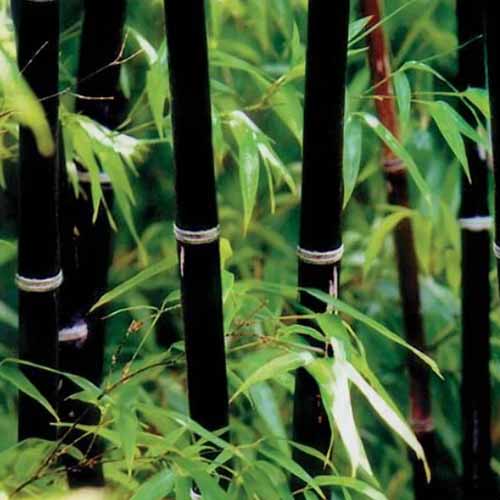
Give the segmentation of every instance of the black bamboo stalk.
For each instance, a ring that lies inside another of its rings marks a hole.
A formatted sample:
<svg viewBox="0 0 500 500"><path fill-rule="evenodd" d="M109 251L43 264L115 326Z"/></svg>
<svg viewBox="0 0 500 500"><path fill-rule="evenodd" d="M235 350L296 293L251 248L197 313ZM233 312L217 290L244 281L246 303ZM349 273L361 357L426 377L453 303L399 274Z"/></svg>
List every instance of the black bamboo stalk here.
<svg viewBox="0 0 500 500"><path fill-rule="evenodd" d="M172 114L177 203L175 232L178 243L183 315L186 347L189 401L191 417L206 428L213 431L228 426L228 406L220 275L219 232L212 140L209 76L204 1L180 2L176 0L165 0L165 4L170 83L172 100Z"/></svg>
<svg viewBox="0 0 500 500"><path fill-rule="evenodd" d="M471 182L462 174L462 201L459 215L462 231L462 417L463 440L462 449L463 473L463 490L466 498L481 498L491 485L492 473L490 465L492 447L490 430L491 420L491 407L489 363L490 355L490 288L489 279L490 247L488 195L488 174L486 156L472 140L466 140L467 155L470 167ZM485 87L485 69L482 16L482 8L466 0L457 0L458 39L460 45L467 44L459 53L458 89L463 91L470 87ZM462 115L473 119L469 110L462 105Z"/></svg>
<svg viewBox="0 0 500 500"><path fill-rule="evenodd" d="M62 177L62 194L63 264L67 279L62 291L62 328L59 334L60 341L59 346L62 369L85 377L99 386L102 379L105 332L105 325L102 318L106 314L101 310L96 314L87 312L107 287L107 276L111 258L111 231L104 206L100 207L97 219L93 221L90 185L83 169L79 169L82 194L76 201L67 183L66 172ZM116 0L101 2L86 0L81 39L76 110L110 128L117 126L123 107L123 100L119 90L120 58L124 44L123 31L126 14L126 0ZM101 417L96 407L66 398L77 388L65 379L60 392L62 418L68 421L78 420L81 424L96 425ZM72 487L103 485L104 481L101 464L87 460L84 466L67 456L68 481ZM80 432L76 430L66 437L68 442L77 441L79 449L90 459L102 453L101 443L92 436L82 438ZM111 208L113 201L113 192L106 175L101 173L104 204Z"/></svg>
<svg viewBox="0 0 500 500"><path fill-rule="evenodd" d="M412 345L425 352L426 348L425 334L421 310L417 260L412 223L409 218L405 218L396 226L394 234L400 293L402 304L405 333L407 339ZM391 80L390 58L381 21L381 13L379 0L363 0L361 4L364 16L370 16L369 28L377 27L368 36L368 51L372 80L377 96L375 104L380 121L397 139L400 135L399 124L395 106L394 94ZM422 445L431 464L435 461L435 435L431 407L429 371L416 357L410 356L407 361L410 380L410 416L412 427ZM408 181L404 164L387 146L383 144L382 157L382 166L387 183L388 202L391 204L409 208ZM435 485L428 485L422 463L412 457L414 473L414 490L416 499L423 499Z"/></svg>
<svg viewBox="0 0 500 500"><path fill-rule="evenodd" d="M345 96L349 10L349 1L309 0L306 65L303 150L303 169L298 281L300 287L320 289L337 297L342 253L341 218L343 199L343 180L342 176L344 103ZM294 404L294 440L314 448L326 454L330 445L331 433L328 420L322 403L319 389L315 381L304 368L297 371ZM294 458L312 475L325 474L323 462L297 450ZM305 293L300 293L300 303L312 311L325 312L324 304ZM316 347L325 348L325 344L315 343Z"/></svg>
<svg viewBox="0 0 500 500"><path fill-rule="evenodd" d="M20 355L23 360L57 369L58 291L62 278L59 253L58 214L58 168L56 148L47 156L40 155L32 131L21 126L19 143L20 149L19 178L19 244L17 284L19 288L20 342ZM58 58L59 30L59 1L38 2L18 0L13 2L13 10L16 14L18 64L31 88L41 100L55 141L58 134ZM19 401L19 440L32 437L55 439L56 433L50 415L36 402L21 393ZM25 372L40 391L55 407L58 377L52 374L35 369L26 368Z"/></svg>
<svg viewBox="0 0 500 500"><path fill-rule="evenodd" d="M491 391L489 367L490 355L490 324L489 319L490 291L488 278L489 270L489 232L483 231L463 236L463 329L463 369L462 402L464 425L463 462L464 470L464 489L466 498L496 498L499 494L499 487L490 468L492 454L491 429ZM500 42L495 16L497 4L489 0L476 5L476 13L465 0L458 0L459 33L462 40L473 37L482 31L478 15L483 14L483 31L486 41L486 71L490 97L493 164L495 191L495 239L493 249L500 270L500 188L498 160L500 156L500 138L499 133L500 103L498 91L500 82L498 46ZM488 192L487 173L484 163L477 159L475 164L471 162L472 184L464 186L463 195L462 216L488 215L487 196ZM474 64L483 60L481 47L477 43L466 48L460 60L460 73L463 85L480 86L484 85L484 72ZM474 289L481 290L481 294L474 294ZM466 276L466 264L469 268Z"/></svg>

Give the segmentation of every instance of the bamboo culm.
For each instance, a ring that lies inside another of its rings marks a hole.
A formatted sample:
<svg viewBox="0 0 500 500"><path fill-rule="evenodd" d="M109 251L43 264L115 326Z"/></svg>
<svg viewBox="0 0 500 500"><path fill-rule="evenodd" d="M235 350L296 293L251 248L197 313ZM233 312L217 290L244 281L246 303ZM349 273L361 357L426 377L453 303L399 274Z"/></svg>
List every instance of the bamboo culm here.
<svg viewBox="0 0 500 500"><path fill-rule="evenodd" d="M476 220L489 221L488 194L488 173L486 153L479 150L478 144L466 138L466 150L470 168L471 181L462 173L462 198L459 216L462 228L462 376L461 397L463 441L462 445L463 487L465 498L492 498L493 476L490 466L492 447L490 430L491 422L491 389L489 369L490 351L490 287L489 278L491 247L489 228L485 225L475 230L466 223ZM472 4L467 0L457 0L458 43L463 47L459 52L459 69L457 77L457 88L464 92L468 87L483 88L486 82L482 14L482 7ZM474 117L466 106L462 105L461 114L473 123Z"/></svg>
<svg viewBox="0 0 500 500"><path fill-rule="evenodd" d="M418 278L418 265L411 219L406 217L395 228L394 235L400 294L402 305L405 334L408 341L423 352L427 351L420 299L420 290ZM400 129L396 109L393 89L390 77L391 73L389 54L381 21L381 13L379 0L363 0L361 4L363 15L371 17L367 29L379 25L368 34L368 55L373 83L377 97L375 103L376 111L381 122L396 138L400 138ZM429 371L414 355L407 359L410 384L410 418L413 429L424 448L431 463L435 460L435 437L431 406L430 376ZM409 208L408 180L405 165L385 143L382 148L382 166L387 185L389 204ZM412 457L414 473L414 483L415 499L424 499L431 489L436 487L435 483L428 485L421 462Z"/></svg>
<svg viewBox="0 0 500 500"><path fill-rule="evenodd" d="M491 137L494 179L495 236L493 249L497 264L498 277L500 277L500 174L499 170L500 146L500 97L499 93L500 83L500 54L499 49L500 35L496 21L497 2L485 0L480 5L483 9L483 32L485 36L486 52L486 71L491 113ZM480 393L476 402L483 407L483 411L474 415L475 421L474 425L482 428L483 432L480 437L482 444L487 447L482 452L476 449L473 457L474 463L470 462L464 463L466 486L473 490L475 485L481 480L481 485L475 490L476 498L482 499L498 497L500 488L493 475L490 476L490 466L488 458L491 452L491 437L487 434L491 415L485 408L491 406L488 368L490 359L489 344L485 339L488 329L481 332L483 337L482 348L475 353L481 366L474 366L474 369L479 369L483 387L474 386L472 390L479 390ZM479 254L475 258L488 261L487 255ZM481 327L477 324L473 327L477 330ZM465 441L464 447L468 446L470 442ZM471 483L467 484L468 478L473 479ZM500 288L500 278L498 283ZM476 443L472 442L472 447Z"/></svg>
<svg viewBox="0 0 500 500"><path fill-rule="evenodd" d="M105 333L104 312L88 313L91 307L107 287L107 276L111 259L112 233L104 206L100 206L97 218L93 221L90 184L83 179L80 184L81 196L76 200L68 185L65 170L62 179L62 248L63 266L67 279L62 291L62 306L63 329L60 333L60 356L62 369L85 377L98 386L102 382ZM124 37L123 33L126 14L126 0L116 0L101 2L86 0L81 37L77 95L76 110L111 129L118 124L124 103L119 87L120 64L119 60L123 51ZM66 398L78 388L65 379L60 392L62 417L69 421L76 421L88 425L96 425L100 419L99 411L93 406ZM104 485L104 480L101 464L82 466L71 457L67 457L68 481L72 487ZM92 436L82 438L80 431L76 430L67 436L68 443L77 440L79 449L90 459L99 455L102 451L101 443ZM102 185L104 202L110 210L114 202L112 187L106 180ZM63 332L70 333L65 340Z"/></svg>
<svg viewBox="0 0 500 500"><path fill-rule="evenodd" d="M346 76L348 27L350 6L348 0L332 2L325 0L309 0L304 116L302 196L300 225L298 287L318 289L337 296L340 273L340 260L342 248L341 227L341 217L343 198L342 164L343 160L343 129ZM331 441L331 431L318 386L312 376L304 369L299 369L296 376L293 422L293 437L295 441L317 449L326 455ZM322 461L296 450L293 457L313 476L326 473ZM301 305L315 312L325 312L325 304L302 292L299 297ZM304 257L309 252L318 252L331 258L320 264ZM325 349L325 345L315 341L315 346ZM292 487L300 487L304 484L296 482Z"/></svg>
<svg viewBox="0 0 500 500"><path fill-rule="evenodd" d="M20 357L24 360L52 368L58 368L57 346L58 330L58 291L61 275L58 218L58 172L57 149L50 156L42 156L38 150L32 132L21 126L19 142L20 153L19 168L19 224L18 247L18 272L20 331ZM42 103L54 138L57 144L58 128L58 60L59 30L59 1L37 2L18 0L11 2L16 20L18 55L18 63L26 80ZM56 428L51 425L52 417L34 400L20 393L19 404L19 439L34 437L48 439L56 439ZM38 369L24 368L25 373L45 397L56 407L58 376ZM45 280L44 291L33 292L33 283L25 279Z"/></svg>
<svg viewBox="0 0 500 500"><path fill-rule="evenodd" d="M189 405L191 417L204 427L212 431L224 428L228 425L228 402L224 339L218 227L214 162L213 157L208 59L204 4L203 0L180 2L176 0L165 0L165 8L172 112L176 197L176 226L181 284L182 307L186 348Z"/></svg>

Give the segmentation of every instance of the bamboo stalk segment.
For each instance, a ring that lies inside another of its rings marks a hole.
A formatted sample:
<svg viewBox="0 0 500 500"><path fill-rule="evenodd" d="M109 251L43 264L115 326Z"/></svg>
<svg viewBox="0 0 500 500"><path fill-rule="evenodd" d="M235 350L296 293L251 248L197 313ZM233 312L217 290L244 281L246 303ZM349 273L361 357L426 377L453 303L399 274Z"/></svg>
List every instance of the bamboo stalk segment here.
<svg viewBox="0 0 500 500"><path fill-rule="evenodd" d="M485 152L480 152L477 144L470 140L466 140L467 155L470 168L471 182L462 174L462 199L459 216L462 229L462 420L463 438L462 451L464 490L467 497L479 494L484 486L490 483L492 472L490 466L492 448L490 431L491 419L491 407L489 363L490 357L490 297L489 268L491 249L491 241L488 224L470 227L470 222L476 220L489 221L488 194L488 172ZM457 87L464 92L469 87L484 87L485 83L483 30L481 9L466 0L457 0L458 37L460 45L466 45L459 52L459 67ZM462 105L462 115L473 119L469 110Z"/></svg>
<svg viewBox="0 0 500 500"><path fill-rule="evenodd" d="M58 291L63 278L60 264L57 210L58 202L58 167L56 151L48 156L42 156L38 150L32 132L21 126L19 142L20 152L19 175L19 209L18 266L17 284L19 289L20 343L20 357L27 361L57 369ZM16 14L16 24L19 67L36 95L41 100L56 143L58 132L58 59L59 33L59 1L37 2L18 0L11 3ZM52 418L37 402L21 393L19 404L19 440L31 437L55 439L55 427L51 426ZM55 407L58 376L37 369L25 368L25 372L40 391Z"/></svg>
<svg viewBox="0 0 500 500"><path fill-rule="evenodd" d="M405 334L408 341L422 351L426 352L426 340L421 310L420 291L418 276L418 264L411 218L405 218L395 227L394 234L400 293L402 305ZM379 0L363 0L361 4L364 16L370 16L368 29L375 27L368 35L368 55L372 80L377 98L375 102L376 111L381 122L396 138L400 138L400 129L395 104L395 98L392 84L389 52L381 20L381 12ZM435 451L435 437L431 406L430 373L427 367L414 356L410 356L407 361L410 381L410 417L413 430L422 444L431 463L434 459ZM408 179L405 165L386 144L382 145L382 167L387 184L387 196L390 204L409 208ZM415 499L421 499L426 495L431 487L427 482L424 469L421 462L413 458Z"/></svg>
<svg viewBox="0 0 500 500"><path fill-rule="evenodd" d="M337 297L340 274L340 263L343 251L341 232L341 216L343 200L343 180L342 176L344 104L345 97L349 11L349 1L309 0L304 116L302 196L299 247L298 283L300 287L320 289ZM305 369L299 369L296 378L293 424L294 440L327 454L331 438L330 427L317 384ZM294 451L294 458L312 475L327 473L321 461L299 451ZM300 303L312 311L325 312L324 304L306 293L300 293ZM323 344L314 342L317 347L326 348Z"/></svg>
<svg viewBox="0 0 500 500"><path fill-rule="evenodd" d="M463 321L463 354L462 413L464 438L462 451L464 472L464 490L466 498L496 498L500 490L490 466L492 455L491 424L491 386L489 369L490 357L490 293L489 278L490 236L488 231L463 231L462 241L463 249L463 301L462 305ZM500 137L499 133L500 105L498 90L500 84L499 61L500 54L498 50L500 41L496 19L497 2L486 0L478 5L471 5L463 0L458 0L457 9L460 41L471 39L483 33L486 41L486 72L490 98L493 165L495 189L495 237L492 254L496 255L498 270L500 266L498 247L500 235L500 182L498 162L500 155ZM468 144L468 151L472 181L470 185L463 180L461 218L489 215L487 199L488 191L488 174L485 160L478 153L474 145ZM484 60L483 44L480 40L462 49L460 60L460 86L483 87L485 82L485 73L480 65Z"/></svg>
<svg viewBox="0 0 500 500"><path fill-rule="evenodd" d="M98 386L102 382L105 333L104 313L101 309L96 314L88 312L97 299L106 291L108 270L111 262L112 232L105 209L101 204L97 218L93 221L90 183L85 175L80 175L82 194L76 201L67 183L66 174L64 170L62 193L63 265L68 279L62 291L63 321L59 336L60 359L62 369L85 377ZM119 90L120 58L123 51L126 8L126 0L108 0L104 2L86 0L84 4L84 15L81 37L76 110L111 129L118 124L124 103ZM78 388L66 379L60 391L62 418L88 425L96 425L101 418L96 408L84 403L65 399ZM81 467L74 459L68 457L66 463L70 487L99 486L105 484L101 465ZM68 442L78 440L78 447L89 458L98 456L102 451L102 444L92 436L81 438L81 432L76 430L66 437ZM102 189L106 205L111 208L113 204L113 193L111 185L103 174Z"/></svg>
<svg viewBox="0 0 500 500"><path fill-rule="evenodd" d="M213 431L228 426L228 405L223 323L219 244L219 232L213 154L208 61L204 1L180 2L176 0L165 0L167 38L171 95L175 170L176 202L177 206L175 230L178 246L184 328L186 347L189 403L191 417L206 428Z"/></svg>

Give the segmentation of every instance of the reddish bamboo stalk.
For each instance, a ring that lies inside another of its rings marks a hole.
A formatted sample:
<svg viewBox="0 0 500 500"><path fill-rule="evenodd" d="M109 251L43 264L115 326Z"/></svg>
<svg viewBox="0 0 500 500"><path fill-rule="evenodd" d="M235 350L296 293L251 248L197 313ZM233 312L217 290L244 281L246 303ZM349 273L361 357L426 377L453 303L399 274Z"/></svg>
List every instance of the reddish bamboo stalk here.
<svg viewBox="0 0 500 500"><path fill-rule="evenodd" d="M400 295L402 302L405 332L407 340L414 346L422 351L426 352L426 342L421 311L420 292L418 277L418 263L415 250L414 235L411 220L405 217L396 227L394 233L399 280ZM400 130L395 105L394 93L390 75L391 71L388 49L383 29L381 24L368 35L368 53L372 80L377 97L375 101L376 111L381 122L396 138L400 139ZM410 417L413 430L422 444L432 464L434 454L434 427L431 409L431 396L428 369L412 355L407 362L410 380ZM404 164L385 143L382 148L382 166L387 185L389 204L405 207L409 207L408 180ZM421 463L416 460L413 462L414 472L415 496L417 500L423 497L429 491ZM362 0L363 16L370 16L369 28L379 24L381 20L381 10L378 0Z"/></svg>

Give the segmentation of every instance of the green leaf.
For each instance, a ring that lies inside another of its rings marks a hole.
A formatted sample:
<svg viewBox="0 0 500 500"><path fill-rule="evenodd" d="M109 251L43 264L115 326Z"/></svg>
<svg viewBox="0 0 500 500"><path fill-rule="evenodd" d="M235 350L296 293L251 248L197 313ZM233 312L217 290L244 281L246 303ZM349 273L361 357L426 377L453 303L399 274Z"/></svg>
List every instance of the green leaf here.
<svg viewBox="0 0 500 500"><path fill-rule="evenodd" d="M343 207L345 208L354 191L358 177L361 163L362 145L362 128L359 122L351 118L346 121L344 131L344 162L343 166L344 188L344 194Z"/></svg>
<svg viewBox="0 0 500 500"><path fill-rule="evenodd" d="M409 124L411 109L411 88L407 77L404 72L398 72L393 77L398 107L401 126L401 135L404 136Z"/></svg>
<svg viewBox="0 0 500 500"><path fill-rule="evenodd" d="M127 24L127 33L133 36L143 53L146 57L149 64L152 65L156 61L158 57L158 53L148 40L138 31Z"/></svg>
<svg viewBox="0 0 500 500"><path fill-rule="evenodd" d="M210 66L239 70L249 74L254 78L255 82L259 84L260 87L265 88L268 86L269 82L261 73L256 66L245 61L228 53L218 49L211 49L209 54L210 58Z"/></svg>
<svg viewBox="0 0 500 500"><path fill-rule="evenodd" d="M446 78L433 68L425 63L418 61L406 61L396 72L403 72L409 70L414 70L423 72L431 74L440 80L445 83L450 87L454 89L454 87Z"/></svg>
<svg viewBox="0 0 500 500"><path fill-rule="evenodd" d="M327 304L332 306L337 310L361 322L393 342L409 350L423 361L441 378L443 377L435 361L427 355L409 344L398 335L390 330L385 326L342 301L334 298L327 294L318 290L308 289L302 289L306 292Z"/></svg>
<svg viewBox="0 0 500 500"><path fill-rule="evenodd" d="M14 63L0 45L0 89L2 92L4 101L3 106L13 117L17 122L31 130L34 136L38 150L42 156L49 157L54 155L56 149L54 139L43 108L39 100L33 92Z"/></svg>
<svg viewBox="0 0 500 500"><path fill-rule="evenodd" d="M272 96L271 101L273 111L275 112L283 123L291 132L299 144L302 144L303 128L303 109L298 92L290 85L285 85L283 84L276 93ZM287 82L295 76L291 71L287 76ZM299 68L304 68L304 66L300 64Z"/></svg>
<svg viewBox="0 0 500 500"><path fill-rule="evenodd" d="M365 254L365 259L363 267L363 272L366 277L375 260L380 251L382 250L383 244L386 238L402 220L412 215L412 211L408 209L401 209L387 216L371 231Z"/></svg>
<svg viewBox="0 0 500 500"><path fill-rule="evenodd" d="M18 314L7 304L4 301L0 300L0 321L9 326L15 329L17 329L19 325Z"/></svg>
<svg viewBox="0 0 500 500"><path fill-rule="evenodd" d="M216 480L207 473L202 465L198 463L188 459L177 457L176 460L176 464L187 472L194 480L200 489L203 500L229 500L229 498L225 491L219 486Z"/></svg>
<svg viewBox="0 0 500 500"><path fill-rule="evenodd" d="M53 416L56 421L60 421L56 412L49 402L31 382L22 372L18 367L4 360L0 364L0 377L16 388L36 401L41 405Z"/></svg>
<svg viewBox="0 0 500 500"><path fill-rule="evenodd" d="M135 408L133 408L131 402L126 400L126 398L120 398L120 401L116 409L116 420L115 424L120 440L121 449L124 455L129 477L131 476L132 472L136 449L138 429L139 424L138 421Z"/></svg>
<svg viewBox="0 0 500 500"><path fill-rule="evenodd" d="M318 324L325 335L325 339L326 339L330 342L334 339L339 339L347 343L349 342L349 335L341 319L337 314L327 313L319 314L315 318Z"/></svg>
<svg viewBox="0 0 500 500"><path fill-rule="evenodd" d="M256 138L254 133L249 129L245 129L241 136L238 144L239 148L239 170L240 184L243 201L244 215L244 231L246 232L248 228L256 201L259 179L260 164Z"/></svg>
<svg viewBox="0 0 500 500"><path fill-rule="evenodd" d="M363 120L390 149L395 155L403 161L414 181L428 203L431 201L431 192L429 187L420 172L412 157L409 153L390 131L374 116L367 113L357 112L352 115L360 116Z"/></svg>
<svg viewBox="0 0 500 500"><path fill-rule="evenodd" d="M235 400L238 396L249 389L254 384L265 381L269 379L297 368L305 366L310 363L315 359L312 353L305 351L299 352L289 353L273 359L256 370L250 375L248 377L231 398L231 402Z"/></svg>
<svg viewBox="0 0 500 500"><path fill-rule="evenodd" d="M456 125L462 134L486 148L490 147L489 146L488 141L483 134L476 130L451 106L447 103L443 101L439 101L447 111L451 119L455 121Z"/></svg>
<svg viewBox="0 0 500 500"><path fill-rule="evenodd" d="M175 477L172 471L168 469L165 469L160 471L142 483L141 487L137 490L130 500L161 500L171 493L175 483Z"/></svg>
<svg viewBox="0 0 500 500"><path fill-rule="evenodd" d="M472 103L482 112L486 119L491 119L489 96L487 89L469 87L462 95L468 99Z"/></svg>
<svg viewBox="0 0 500 500"><path fill-rule="evenodd" d="M316 491L321 498L325 498L315 481L299 464L289 457L281 453L266 446L264 446L259 448L259 453L273 461L281 467L300 479L310 487Z"/></svg>
<svg viewBox="0 0 500 500"><path fill-rule="evenodd" d="M338 430L351 464L353 478L360 467L368 475L373 475L354 417L349 388L349 381L345 369L346 364L345 353L340 342L332 340L332 345L334 345L335 359L318 359L306 368L316 380L320 388L323 402L330 420L331 426L335 426Z"/></svg>
<svg viewBox="0 0 500 500"><path fill-rule="evenodd" d="M348 39L350 41L362 32L368 24L370 22L371 16L367 16L356 20L352 22L349 24Z"/></svg>
<svg viewBox="0 0 500 500"><path fill-rule="evenodd" d="M265 425L273 438L273 442L286 456L290 456L290 451L287 439L287 435L286 431L275 394L269 385L265 383L259 383L250 388L250 394L257 413L262 419Z"/></svg>
<svg viewBox="0 0 500 500"><path fill-rule="evenodd" d="M285 166L268 143L261 141L258 144L258 149L261 157L265 164L269 166L269 167L278 178L283 180L286 184L292 193L296 193L296 186L294 181L292 177Z"/></svg>
<svg viewBox="0 0 500 500"><path fill-rule="evenodd" d="M381 418L409 445L414 451L417 457L423 462L428 482L430 480L430 471L423 448L413 433L408 425L364 379L350 363L346 362L344 368L346 375L356 386L362 393Z"/></svg>
<svg viewBox="0 0 500 500"><path fill-rule="evenodd" d="M79 125L68 122L68 130L70 131L71 139L75 152L79 159L81 164L86 168L89 174L91 183L91 193L93 208L93 221L95 221L99 212L99 207L103 194L99 175L100 169L97 163L92 147L91 141L89 137Z"/></svg>
<svg viewBox="0 0 500 500"><path fill-rule="evenodd" d="M114 300L139 286L148 280L158 275L166 272L174 266L176 261L174 257L164 259L157 263L148 267L134 276L103 295L92 307L90 311L93 311L106 304Z"/></svg>
<svg viewBox="0 0 500 500"><path fill-rule="evenodd" d="M318 485L323 486L336 486L353 490L364 495L373 500L387 500L387 497L381 492L365 482L354 478L329 475L327 476L317 476L315 479Z"/></svg>
<svg viewBox="0 0 500 500"><path fill-rule="evenodd" d="M165 104L169 96L169 89L168 66L166 60L166 43L163 43L159 50L157 58L151 66L146 75L146 92L149 104L158 133L160 137L164 137L164 116Z"/></svg>
<svg viewBox="0 0 500 500"><path fill-rule="evenodd" d="M438 101L427 104L431 115L444 138L464 169L464 170L470 182L471 181L470 174L469 165L465 148L464 142L454 116L450 114L448 105L442 101Z"/></svg>

